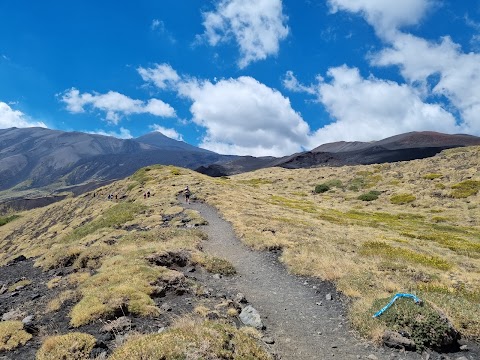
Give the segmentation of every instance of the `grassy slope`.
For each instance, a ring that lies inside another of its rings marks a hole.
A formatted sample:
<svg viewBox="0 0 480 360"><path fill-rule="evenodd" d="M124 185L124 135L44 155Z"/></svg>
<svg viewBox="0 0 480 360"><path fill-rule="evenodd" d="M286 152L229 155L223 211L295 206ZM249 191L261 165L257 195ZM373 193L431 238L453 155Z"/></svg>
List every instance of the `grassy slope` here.
<svg viewBox="0 0 480 360"><path fill-rule="evenodd" d="M383 330L380 323L371 319L373 301L400 292L414 292L446 313L463 333L471 338L480 339L480 197L479 193L463 198L452 197L456 190L455 185L466 180L480 180L480 147L447 150L434 158L394 164L293 170L267 169L223 179L213 179L187 170L168 167L153 167L141 170L130 178L102 188L95 199L89 196L66 200L48 207L23 213L21 217L0 228L0 263L5 263L16 255L39 256L37 264L47 268L70 261L81 270L94 270L96 275L82 278L78 286L80 303L75 319L81 323L107 310L97 306L95 289L113 274L116 267L140 269L137 278L138 290L112 282L113 288L121 288L119 299L129 298L133 309L139 314L153 314L156 310L148 300L151 278L177 276L171 272L159 273L143 267L146 254L181 248L196 253L201 234L161 229L162 215L173 215L173 222L181 223L183 215L192 218L175 205L175 194L188 184L195 195L217 206L227 220L231 221L242 241L258 249L283 248L282 259L292 272L333 280L340 290L352 298L351 319L358 329L373 338ZM127 194L131 203L125 208L105 199L108 193ZM379 199L369 202L360 201L356 197L371 190L381 191ZM314 186L326 182L335 185L327 193L312 195ZM415 201L393 205L391 198L397 195L414 195ZM146 228L153 238L127 231L128 224ZM149 189L155 196L145 200L142 193ZM104 246L108 241L116 241L114 246ZM127 211L134 217L123 217Z"/></svg>

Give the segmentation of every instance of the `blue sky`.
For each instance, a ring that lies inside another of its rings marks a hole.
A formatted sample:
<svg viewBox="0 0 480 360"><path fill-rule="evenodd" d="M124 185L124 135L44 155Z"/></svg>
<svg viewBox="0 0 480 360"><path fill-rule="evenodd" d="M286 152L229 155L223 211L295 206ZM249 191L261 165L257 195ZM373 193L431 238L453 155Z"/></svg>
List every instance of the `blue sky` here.
<svg viewBox="0 0 480 360"><path fill-rule="evenodd" d="M17 0L0 2L0 128L38 126L67 131L83 131L125 138L135 137L154 131L221 153L248 155L286 155L333 141L376 140L404 132L429 130L451 133L480 134L480 2L467 0L210 0L140 0L135 2L101 1Z"/></svg>

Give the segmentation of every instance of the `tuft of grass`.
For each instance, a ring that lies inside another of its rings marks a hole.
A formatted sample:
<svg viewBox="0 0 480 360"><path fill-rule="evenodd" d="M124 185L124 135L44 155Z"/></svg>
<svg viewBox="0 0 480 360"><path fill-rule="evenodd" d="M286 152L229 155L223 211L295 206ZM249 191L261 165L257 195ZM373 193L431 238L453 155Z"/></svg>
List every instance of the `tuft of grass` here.
<svg viewBox="0 0 480 360"><path fill-rule="evenodd" d="M16 288L21 286L23 287L31 284L32 282L31 280L25 279L23 280L21 280L9 286L8 291L8 292L12 292L15 291Z"/></svg>
<svg viewBox="0 0 480 360"><path fill-rule="evenodd" d="M399 194L391 196L390 201L392 204L401 205L407 204L412 202L416 200L416 198L413 194L403 193L404 194Z"/></svg>
<svg viewBox="0 0 480 360"><path fill-rule="evenodd" d="M151 359L250 359L266 360L272 358L257 343L255 339L244 332L237 330L233 326L217 322L211 322L197 323L190 321L160 334L147 335L128 341L122 346L114 351L109 360L121 360L128 359L132 360Z"/></svg>
<svg viewBox="0 0 480 360"><path fill-rule="evenodd" d="M66 302L73 299L77 298L78 296L77 292L76 292L72 290L67 290L62 292L61 292L58 296L54 298L47 303L46 310L47 313L52 312L58 311L63 305Z"/></svg>
<svg viewBox="0 0 480 360"><path fill-rule="evenodd" d="M377 256L393 260L402 260L414 264L419 264L428 267L444 270L449 270L453 267L449 262L437 256L430 256L419 253L409 249L394 247L384 242L376 241L367 241L362 246L360 252L362 255L369 256Z"/></svg>
<svg viewBox="0 0 480 360"><path fill-rule="evenodd" d="M476 195L480 190L480 181L474 180L467 180L456 184L452 186L453 191L451 192L451 196L454 198L466 198L470 196Z"/></svg>
<svg viewBox="0 0 480 360"><path fill-rule="evenodd" d="M21 216L17 215L12 215L8 216L0 217L0 226L3 226L10 222L11 222L19 218Z"/></svg>
<svg viewBox="0 0 480 360"><path fill-rule="evenodd" d="M288 207L288 208L300 210L304 212L311 213L315 213L316 209L312 201L290 199L280 196L279 196L274 195L270 197L270 203L273 204L284 207Z"/></svg>
<svg viewBox="0 0 480 360"><path fill-rule="evenodd" d="M32 335L23 330L23 325L21 321L0 321L0 351L9 351L14 349L21 345L25 345L27 341L31 339Z"/></svg>
<svg viewBox="0 0 480 360"><path fill-rule="evenodd" d="M85 360L90 359L90 354L96 343L96 339L92 335L78 332L73 332L63 335L48 337L37 352L36 356L36 360L56 360L60 359L65 360Z"/></svg>
<svg viewBox="0 0 480 360"><path fill-rule="evenodd" d="M194 261L204 267L207 271L211 273L225 275L225 276L234 275L236 271L233 265L229 261L213 256L205 254L199 254L194 257Z"/></svg>
<svg viewBox="0 0 480 360"><path fill-rule="evenodd" d="M331 188L334 187L342 189L344 188L344 186L341 180L337 179L333 179L324 183L324 185L326 185Z"/></svg>
<svg viewBox="0 0 480 360"><path fill-rule="evenodd" d="M423 179L430 180L439 179L437 178L442 178L443 176L442 174L434 173L428 173L423 176Z"/></svg>

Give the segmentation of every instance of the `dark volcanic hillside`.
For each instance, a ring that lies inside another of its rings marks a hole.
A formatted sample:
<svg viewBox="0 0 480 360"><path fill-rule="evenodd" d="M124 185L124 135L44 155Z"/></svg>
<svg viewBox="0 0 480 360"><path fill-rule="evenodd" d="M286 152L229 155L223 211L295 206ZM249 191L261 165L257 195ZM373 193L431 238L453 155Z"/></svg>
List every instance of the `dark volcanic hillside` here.
<svg viewBox="0 0 480 360"><path fill-rule="evenodd" d="M230 161L199 168L197 171L212 176L222 176L236 174L268 167L282 167L291 169L324 166L361 165L380 163L387 163L427 158L435 155L445 149L457 147L480 145L480 138L475 136L461 134L457 135L451 135L427 131L429 132L412 132L398 135L374 142L339 142L324 144L310 151L295 154L278 159L272 158L256 158L242 157Z"/></svg>
<svg viewBox="0 0 480 360"><path fill-rule="evenodd" d="M170 139L159 133L148 134L138 139L124 140L111 137L75 132L65 132L39 128L13 128L0 130L0 190L6 190L12 188L16 190L23 190L43 188L64 188L95 181L111 180L125 177L142 167L154 164L173 165L192 168L230 158L177 141Z"/></svg>

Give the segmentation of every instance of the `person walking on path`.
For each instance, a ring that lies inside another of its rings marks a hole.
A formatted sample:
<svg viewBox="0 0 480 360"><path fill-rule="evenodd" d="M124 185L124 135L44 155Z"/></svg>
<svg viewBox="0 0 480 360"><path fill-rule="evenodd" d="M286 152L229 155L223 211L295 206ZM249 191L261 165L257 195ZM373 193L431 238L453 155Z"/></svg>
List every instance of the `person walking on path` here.
<svg viewBox="0 0 480 360"><path fill-rule="evenodd" d="M186 186L183 192L185 197L185 202L188 203L190 202L190 197L191 193L188 186Z"/></svg>

